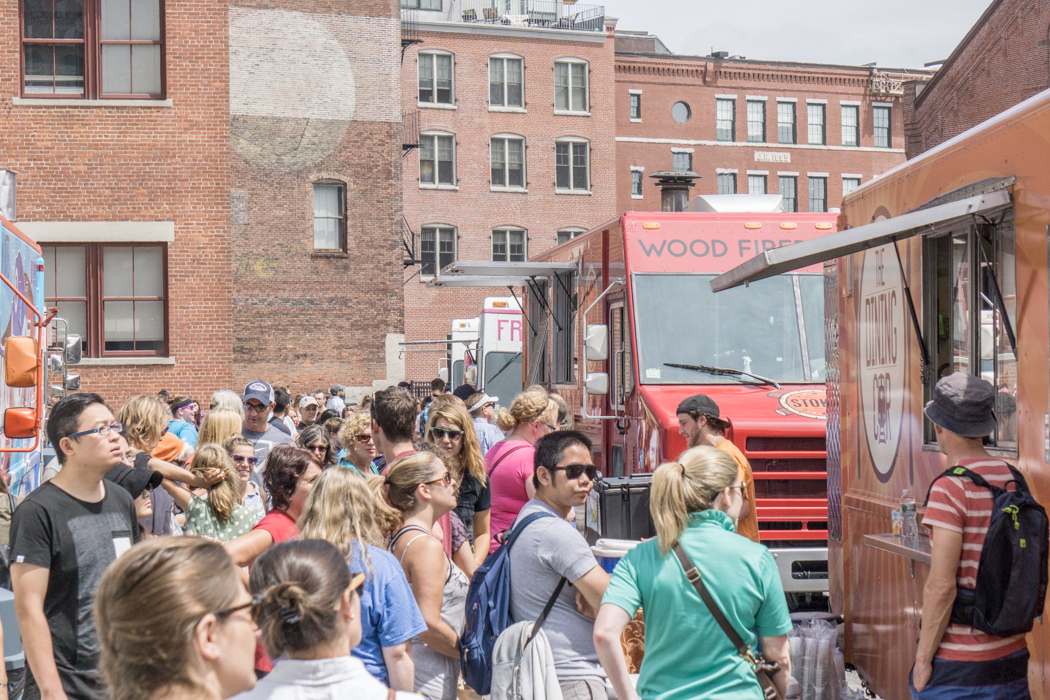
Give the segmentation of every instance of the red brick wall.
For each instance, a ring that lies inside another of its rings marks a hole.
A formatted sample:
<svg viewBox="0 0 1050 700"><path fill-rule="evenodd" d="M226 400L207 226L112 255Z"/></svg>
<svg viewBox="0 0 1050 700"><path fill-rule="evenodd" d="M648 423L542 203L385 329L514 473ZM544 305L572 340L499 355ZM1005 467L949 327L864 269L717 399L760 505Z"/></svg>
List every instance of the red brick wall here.
<svg viewBox="0 0 1050 700"><path fill-rule="evenodd" d="M166 389L200 395L226 385L231 377L231 346L229 332L229 224L227 3L222 0L206 2L166 1L167 88L174 107L53 107L13 105L12 95L19 95L19 0L1 0L0 5L0 141L3 145L3 166L18 170L18 219L25 221L174 221L175 241L168 246L170 355L176 359L175 366L82 366L83 389L100 393L116 406L132 394Z"/></svg>
<svg viewBox="0 0 1050 700"><path fill-rule="evenodd" d="M907 143L908 158L913 157L977 125L1004 110L1046 89L1050 83L1050 5L1036 0L996 0L962 41L931 82L916 96L913 136Z"/></svg>
<svg viewBox="0 0 1050 700"><path fill-rule="evenodd" d="M573 40L569 34L555 31L526 37L497 32L485 34L422 31L423 43L407 50L403 66L403 101L409 111L417 104L417 51L438 48L455 54L455 110L420 108L420 130L435 129L456 134L458 192L419 188L419 153L415 149L404 157L405 215L417 237L423 224L443 224L457 227L459 260L492 260L491 229L500 226L517 226L527 229L529 257L555 245L557 229L573 227L591 228L616 214L615 129L613 94L613 40L597 42ZM505 287L457 290L428 288L417 275L405 283L405 340L440 340L446 338L452 319L478 317L484 297L509 295ZM488 56L500 52L524 57L526 113L489 112ZM501 133L521 134L526 140L526 167L527 193L490 191L489 137ZM564 136L582 137L591 141L591 195L555 194L555 139ZM554 59L569 57L589 60L590 116L554 115ZM406 353L406 372L409 379L426 380L436 375L442 353L415 350ZM406 270L405 279L420 271L417 265Z"/></svg>

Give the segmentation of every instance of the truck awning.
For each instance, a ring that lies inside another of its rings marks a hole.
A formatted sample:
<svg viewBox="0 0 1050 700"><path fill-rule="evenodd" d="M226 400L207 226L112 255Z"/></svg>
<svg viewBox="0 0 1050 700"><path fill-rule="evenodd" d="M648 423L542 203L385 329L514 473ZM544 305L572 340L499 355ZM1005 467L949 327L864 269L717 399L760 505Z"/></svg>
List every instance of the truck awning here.
<svg viewBox="0 0 1050 700"><path fill-rule="evenodd" d="M457 261L447 266L441 271L441 275L460 276L464 275L505 277L550 277L555 273L572 271L577 269L577 264L572 262L527 262Z"/></svg>
<svg viewBox="0 0 1050 700"><path fill-rule="evenodd" d="M428 286L444 288L461 287L517 287L526 286L533 278L522 276L472 275L455 275L444 273L428 281Z"/></svg>
<svg viewBox="0 0 1050 700"><path fill-rule="evenodd" d="M811 240L765 251L711 280L711 289L717 292L847 255L930 232L927 228L948 220L1004 206L1010 203L1010 193L1005 188L906 213L899 216L856 227Z"/></svg>

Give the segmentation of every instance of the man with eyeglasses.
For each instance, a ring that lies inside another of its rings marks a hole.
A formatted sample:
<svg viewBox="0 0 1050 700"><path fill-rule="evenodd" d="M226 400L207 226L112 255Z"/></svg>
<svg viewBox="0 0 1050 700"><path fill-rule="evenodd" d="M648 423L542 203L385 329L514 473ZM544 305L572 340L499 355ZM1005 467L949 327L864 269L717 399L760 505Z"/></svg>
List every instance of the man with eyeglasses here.
<svg viewBox="0 0 1050 700"><path fill-rule="evenodd" d="M277 445L294 445L293 440L291 436L280 431L268 423L269 415L275 406L274 392L269 384L260 380L246 384L242 397L244 411L245 415L242 428L242 434L253 446L259 464L252 474L251 479L259 488L261 493L266 493L262 476L265 466L265 462L270 450Z"/></svg>
<svg viewBox="0 0 1050 700"><path fill-rule="evenodd" d="M543 627L549 641L560 686L565 698L606 699L605 675L593 643L594 619L610 579L597 561L584 538L568 520L575 507L584 505L598 472L592 458L592 444L586 436L576 431L558 431L543 437L535 445L533 483L536 488L535 496L523 506L514 525L535 512L547 515L530 524L518 535L510 552L510 564L514 573L510 589L510 614L515 621L536 620L558 586L562 586Z"/></svg>
<svg viewBox="0 0 1050 700"><path fill-rule="evenodd" d="M120 463L123 450L120 437L121 427L101 397L92 393L76 393L60 400L51 410L46 430L62 468L52 479L29 494L13 513L10 546L12 590L28 666L25 694L26 698L91 699L107 697L98 669L99 643L92 613L96 588L105 568L138 540L135 505L127 490L103 480L104 475Z"/></svg>

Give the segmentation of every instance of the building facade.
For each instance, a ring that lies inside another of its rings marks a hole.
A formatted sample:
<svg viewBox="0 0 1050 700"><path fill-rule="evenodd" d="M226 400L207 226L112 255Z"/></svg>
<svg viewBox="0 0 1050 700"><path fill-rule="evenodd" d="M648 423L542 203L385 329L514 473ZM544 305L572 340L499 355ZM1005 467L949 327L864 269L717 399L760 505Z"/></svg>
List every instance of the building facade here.
<svg viewBox="0 0 1050 700"><path fill-rule="evenodd" d="M877 70L873 68L772 62L730 57L723 52L703 57L683 56L657 51L658 40L646 44L642 36L617 37L615 97L618 194L618 211L660 209L660 193L650 175L658 171L688 170L701 176L691 194L781 194L789 211L825 211L840 205L843 194L905 160L902 99L904 79L927 80L928 71Z"/></svg>
<svg viewBox="0 0 1050 700"><path fill-rule="evenodd" d="M514 6L483 0L403 0L406 38L416 42L407 48L403 64L403 101L419 125L418 147L407 151L404 160L404 208L407 248L418 263L405 266L406 375L419 381L435 377L446 349L442 343L418 344L446 339L453 319L478 317L485 297L509 295L507 288L443 289L426 284L453 260L522 261L616 215L613 80L613 37L606 29L604 8L579 4L516 2Z"/></svg>

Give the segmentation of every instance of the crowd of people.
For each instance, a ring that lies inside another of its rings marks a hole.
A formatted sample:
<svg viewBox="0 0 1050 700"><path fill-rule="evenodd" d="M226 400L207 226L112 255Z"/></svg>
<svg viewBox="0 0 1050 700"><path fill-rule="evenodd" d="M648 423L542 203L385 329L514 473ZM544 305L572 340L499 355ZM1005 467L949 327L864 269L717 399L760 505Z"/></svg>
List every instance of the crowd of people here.
<svg viewBox="0 0 1050 700"><path fill-rule="evenodd" d="M550 679L562 698L607 698L607 680L622 698L653 697L761 697L753 675L691 595L670 548L680 542L704 574L718 570L710 585L743 636L783 666L775 682L786 688L788 615L776 567L767 549L742 537L749 521L750 473L720 441L718 408L709 399L682 405L679 418L691 449L654 472L652 504L658 537L629 552L611 576L600 565L573 519L600 476L589 437L574 430L566 401L540 387L529 387L496 413L499 398L461 387L448 394L438 379L425 403L400 386L376 392L355 406L340 387L300 396L259 379L238 393L221 389L205 404L183 395L135 396L115 413L98 394L74 393L52 407L46 433L58 456L45 472L46 481L14 508L10 536L11 581L28 664L25 698L158 698L395 698L417 693L434 700L454 699L462 689L460 646L470 581L517 523L536 513L508 551L513 572L508 609L513 620L545 619L543 630L551 655ZM629 682L619 633L644 607L647 648L637 689ZM683 644L683 633L696 630L697 644Z"/></svg>

